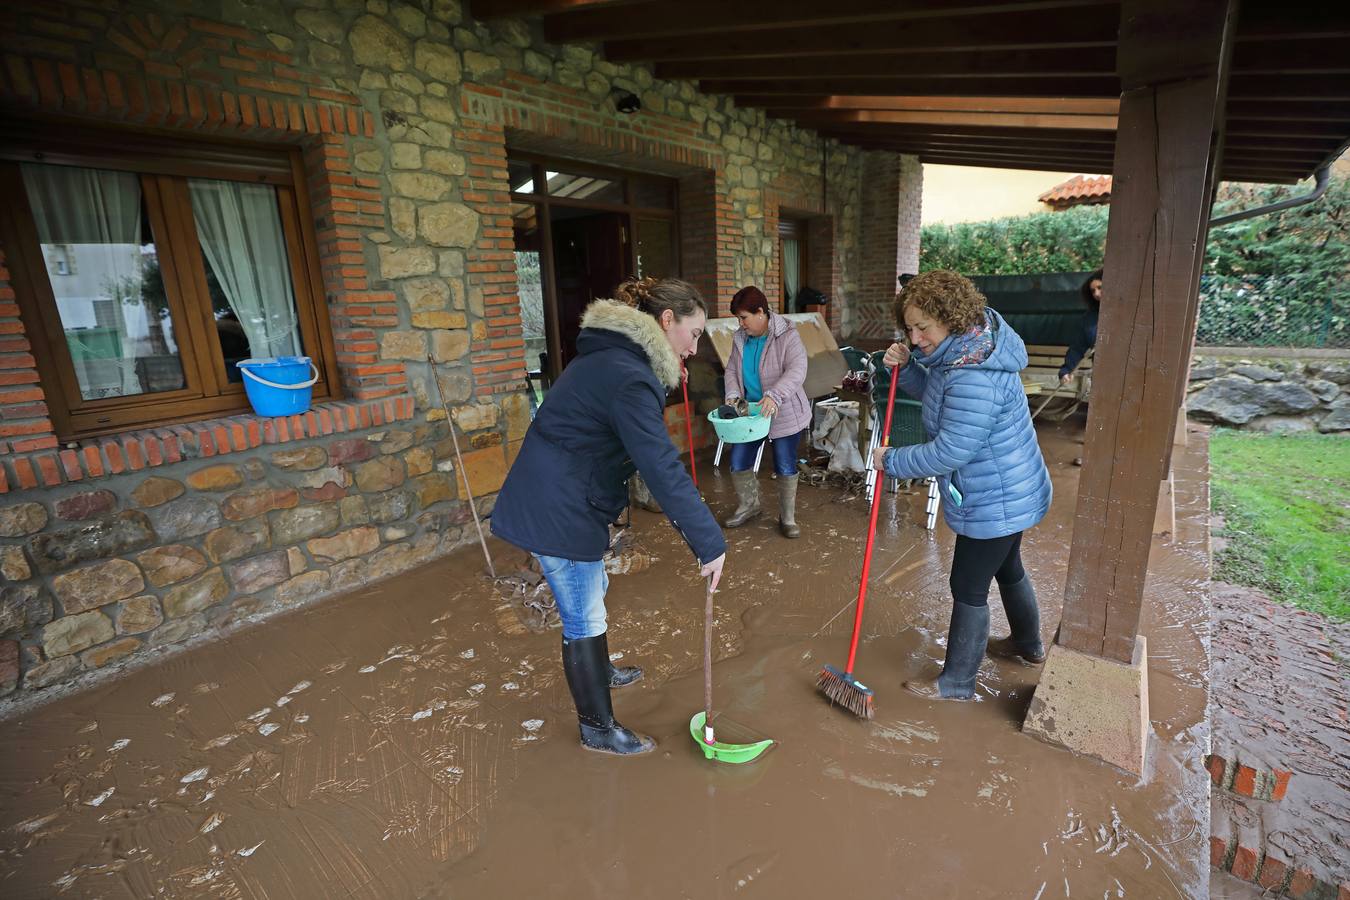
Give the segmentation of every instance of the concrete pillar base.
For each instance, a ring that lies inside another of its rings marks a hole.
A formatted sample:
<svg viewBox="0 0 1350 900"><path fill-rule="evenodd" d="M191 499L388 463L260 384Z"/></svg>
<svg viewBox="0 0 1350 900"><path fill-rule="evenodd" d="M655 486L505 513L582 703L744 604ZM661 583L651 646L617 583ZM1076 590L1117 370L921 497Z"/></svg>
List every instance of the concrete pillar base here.
<svg viewBox="0 0 1350 900"><path fill-rule="evenodd" d="M1023 726L1024 733L1077 752L1100 759L1135 775L1143 774L1150 726L1148 692L1146 639L1140 634L1136 639L1133 660L1129 665L1072 650L1057 644L1052 645Z"/></svg>
<svg viewBox="0 0 1350 900"><path fill-rule="evenodd" d="M1174 535L1176 526L1175 500L1173 475L1170 469L1167 476L1160 484L1153 528L1153 535Z"/></svg>

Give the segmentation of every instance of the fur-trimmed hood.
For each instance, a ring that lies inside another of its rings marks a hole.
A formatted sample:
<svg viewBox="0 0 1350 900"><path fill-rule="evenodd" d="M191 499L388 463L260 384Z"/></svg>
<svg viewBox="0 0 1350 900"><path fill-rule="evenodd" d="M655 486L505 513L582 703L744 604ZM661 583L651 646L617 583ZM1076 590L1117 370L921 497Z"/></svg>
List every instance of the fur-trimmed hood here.
<svg viewBox="0 0 1350 900"><path fill-rule="evenodd" d="M673 389L680 384L680 361L667 340L659 322L648 314L615 300L599 299L590 304L584 312L581 321L581 329L594 329L614 332L632 340L646 355L655 375L667 389Z"/></svg>

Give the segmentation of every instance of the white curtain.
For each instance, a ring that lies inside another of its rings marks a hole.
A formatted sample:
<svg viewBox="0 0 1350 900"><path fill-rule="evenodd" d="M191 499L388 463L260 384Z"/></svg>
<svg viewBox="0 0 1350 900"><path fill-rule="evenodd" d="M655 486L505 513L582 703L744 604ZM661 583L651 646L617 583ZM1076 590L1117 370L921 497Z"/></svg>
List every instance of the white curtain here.
<svg viewBox="0 0 1350 900"><path fill-rule="evenodd" d="M783 282L785 293L785 307L784 312L795 312L796 298L800 285L800 258L799 243L796 239L786 238L782 240L783 272Z"/></svg>
<svg viewBox="0 0 1350 900"><path fill-rule="evenodd" d="M141 252L141 191L139 177L132 173L63 166L23 164L22 175L44 254L55 245L76 245L73 258L83 263L84 279L54 280L52 285L85 400L142 393L143 389L136 371L135 337L128 332L125 305L140 307L144 280ZM84 337L100 332L97 301L110 301L111 326L116 330L116 346L101 342L90 344Z"/></svg>
<svg viewBox="0 0 1350 900"><path fill-rule="evenodd" d="M285 242L274 188L269 186L217 180L189 179L194 219L203 251L215 277L249 341L252 357L299 355L301 350Z"/></svg>

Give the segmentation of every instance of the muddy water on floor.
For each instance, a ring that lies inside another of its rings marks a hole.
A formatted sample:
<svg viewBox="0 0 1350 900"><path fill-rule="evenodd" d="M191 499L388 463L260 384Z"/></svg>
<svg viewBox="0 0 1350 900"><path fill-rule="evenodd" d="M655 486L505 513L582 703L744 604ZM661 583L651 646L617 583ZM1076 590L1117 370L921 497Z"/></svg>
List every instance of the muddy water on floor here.
<svg viewBox="0 0 1350 900"><path fill-rule="evenodd" d="M656 735L661 747L646 758L615 760L581 751L557 656L558 633L530 634L484 578L473 549L335 602L276 620L6 723L0 758L0 892L7 897L559 897L812 896L844 890L855 896L1203 897L1207 799L1199 758L1204 744L1204 546L1190 518L1173 545L1155 547L1148 616L1155 743L1152 771L1141 781L1025 737L1018 730L1037 670L986 661L976 704L929 704L900 690L903 678L935 674L944 650L951 535L921 529L922 496L886 497L858 674L877 691L877 719L867 724L827 705L813 687L822 663L844 664L866 512L862 501L824 487L802 492L803 541L779 539L771 517L732 533L727 579L718 599L714 700L723 741L767 734L779 743L755 764L734 766L705 762L688 733L688 718L702 706L702 591L690 556L659 517L638 513L636 532L659 561L645 572L612 579L610 650L646 667L646 680L615 695L620 720ZM1026 537L1025 556L1041 593L1047 637L1056 622L1070 537L1077 444L1053 430L1042 433L1058 492L1052 516ZM1191 453L1179 462L1179 491L1200 500L1203 475ZM731 505L729 484L709 470L703 485L716 511ZM995 599L995 634L1007 629Z"/></svg>

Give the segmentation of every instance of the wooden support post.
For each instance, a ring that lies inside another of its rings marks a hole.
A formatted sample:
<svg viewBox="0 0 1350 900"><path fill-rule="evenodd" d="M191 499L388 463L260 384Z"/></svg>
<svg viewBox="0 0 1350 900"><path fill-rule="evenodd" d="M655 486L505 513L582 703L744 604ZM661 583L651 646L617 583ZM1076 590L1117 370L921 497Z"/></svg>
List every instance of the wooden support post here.
<svg viewBox="0 0 1350 900"><path fill-rule="evenodd" d="M1142 769L1148 728L1140 728L1140 703L1147 710L1146 656L1137 635L1160 483L1166 478L1195 329L1198 280L1222 130L1226 80L1237 0L1202 0L1180 5L1167 0L1124 0L1117 60L1123 88L1116 142L1101 316L1093 376L1094 381L1061 626L1023 728L1030 734L1098 756L1136 773ZM1078 676L1090 662L1094 679L1110 681L1136 699L1127 712L1106 713L1086 694Z"/></svg>
<svg viewBox="0 0 1350 900"><path fill-rule="evenodd" d="M1233 0L1174 4L1167 0L1132 0L1123 4L1119 64L1124 85L1115 159L1099 342L1094 365L1094 386L1067 583L1061 642L1070 648L1128 663L1133 657L1159 482L1165 475L1198 302L1196 276L1210 205L1211 156L1222 121L1221 71L1227 67L1226 40L1231 28Z"/></svg>

